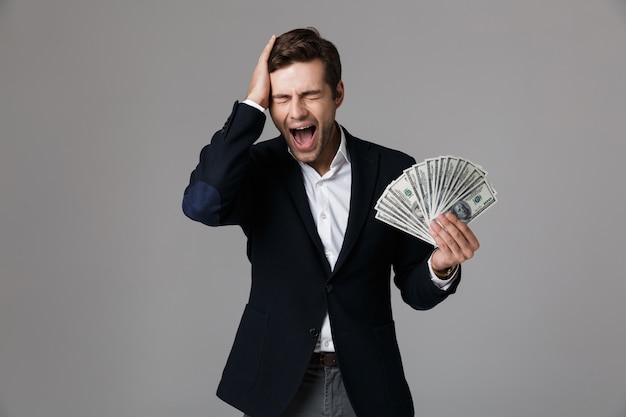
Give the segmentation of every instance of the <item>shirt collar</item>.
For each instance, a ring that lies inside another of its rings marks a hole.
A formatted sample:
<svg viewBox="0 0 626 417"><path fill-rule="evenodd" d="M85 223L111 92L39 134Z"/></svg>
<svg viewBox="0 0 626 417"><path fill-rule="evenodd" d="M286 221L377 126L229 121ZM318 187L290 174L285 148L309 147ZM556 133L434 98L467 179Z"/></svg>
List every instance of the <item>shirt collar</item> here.
<svg viewBox="0 0 626 417"><path fill-rule="evenodd" d="M347 148L345 134L342 128L339 126L340 134L340 145L336 154L331 163L331 169L339 166L345 162L350 163L350 157Z"/></svg>

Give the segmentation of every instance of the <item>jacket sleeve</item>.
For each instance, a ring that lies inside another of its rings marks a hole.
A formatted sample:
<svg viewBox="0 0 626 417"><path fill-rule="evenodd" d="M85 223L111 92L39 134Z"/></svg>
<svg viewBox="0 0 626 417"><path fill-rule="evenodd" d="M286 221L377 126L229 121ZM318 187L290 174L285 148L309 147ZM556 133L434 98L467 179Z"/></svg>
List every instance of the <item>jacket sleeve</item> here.
<svg viewBox="0 0 626 417"><path fill-rule="evenodd" d="M199 164L191 174L189 183L185 190L182 203L182 208L185 215L193 220L212 226L217 226L227 224L240 224L241 220L235 210L242 195L245 195L244 186L248 173L250 150L255 141L261 136L265 122L265 115L257 109L242 103L236 102L232 112L222 129L214 134L210 143L201 150Z"/></svg>
<svg viewBox="0 0 626 417"><path fill-rule="evenodd" d="M408 235L402 237L403 242L397 247L396 259L394 263L394 281L397 287L400 289L403 300L414 309L423 310L429 309L434 307L455 292L461 278L461 271L460 266L454 281L448 289L444 290L440 288L432 281L432 277L428 265L428 261L434 248L428 244Z"/></svg>

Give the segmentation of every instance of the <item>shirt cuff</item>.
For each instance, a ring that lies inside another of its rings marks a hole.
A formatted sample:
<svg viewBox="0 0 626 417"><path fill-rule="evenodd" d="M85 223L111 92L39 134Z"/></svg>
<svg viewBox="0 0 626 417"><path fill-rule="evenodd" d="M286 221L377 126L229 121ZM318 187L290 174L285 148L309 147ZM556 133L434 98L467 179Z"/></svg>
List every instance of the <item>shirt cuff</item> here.
<svg viewBox="0 0 626 417"><path fill-rule="evenodd" d="M248 105L257 109L262 112L265 112L266 109L265 109L257 103L249 99L247 99L242 102L242 103Z"/></svg>
<svg viewBox="0 0 626 417"><path fill-rule="evenodd" d="M458 277L459 265L455 266L453 270L450 275L450 277L446 279L442 279L437 276L434 271L431 264L432 254L428 261L428 266L432 281L436 286L442 290L447 291Z"/></svg>

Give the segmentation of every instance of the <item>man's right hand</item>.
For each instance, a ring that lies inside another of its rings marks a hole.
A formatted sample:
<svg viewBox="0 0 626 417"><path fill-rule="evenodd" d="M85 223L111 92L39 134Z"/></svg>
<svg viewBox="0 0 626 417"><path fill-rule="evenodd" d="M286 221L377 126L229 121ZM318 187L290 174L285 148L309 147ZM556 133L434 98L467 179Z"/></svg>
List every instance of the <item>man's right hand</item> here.
<svg viewBox="0 0 626 417"><path fill-rule="evenodd" d="M253 101L266 109L269 107L270 97L270 81L268 67L268 59L276 38L274 34L272 36L264 48L259 58L253 73L252 78L246 99Z"/></svg>

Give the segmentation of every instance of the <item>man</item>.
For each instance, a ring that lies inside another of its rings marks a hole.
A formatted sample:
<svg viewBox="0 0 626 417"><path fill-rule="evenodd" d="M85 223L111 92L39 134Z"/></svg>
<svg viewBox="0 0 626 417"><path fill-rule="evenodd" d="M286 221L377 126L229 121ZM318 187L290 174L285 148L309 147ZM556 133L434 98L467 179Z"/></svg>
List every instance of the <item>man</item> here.
<svg viewBox="0 0 626 417"><path fill-rule="evenodd" d="M375 220L373 205L388 183L416 161L407 155L353 137L335 121L335 114L345 98L339 56L333 44L319 36L315 29L297 29L270 40L259 57L245 102L236 104L224 127L212 137L211 143L203 149L182 201L186 216L211 226L239 224L248 238L247 254L252 266L251 291L218 390L219 397L253 417L312 416L408 417L414 415L412 398L403 372L390 305L390 270L405 302L417 309L430 309L454 292L460 280L459 264L473 256L479 245L472 231L452 214L439 215L429 226L438 249ZM281 135L274 139L254 144L263 131L267 107Z"/></svg>

